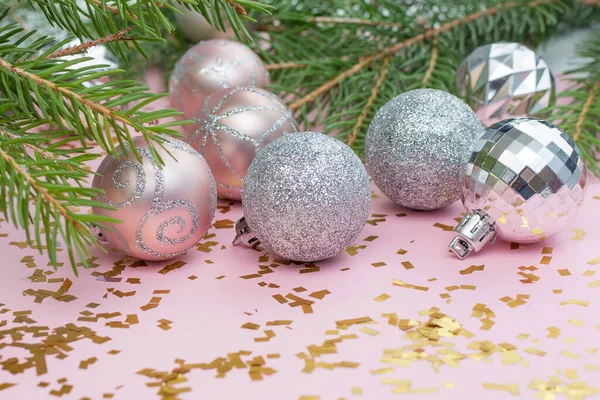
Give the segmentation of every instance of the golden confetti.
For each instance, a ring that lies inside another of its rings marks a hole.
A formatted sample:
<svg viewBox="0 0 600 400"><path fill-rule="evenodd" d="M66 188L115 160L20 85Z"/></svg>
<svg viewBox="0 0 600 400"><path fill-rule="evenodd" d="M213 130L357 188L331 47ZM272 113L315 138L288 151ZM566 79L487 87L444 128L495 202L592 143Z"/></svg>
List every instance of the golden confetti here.
<svg viewBox="0 0 600 400"><path fill-rule="evenodd" d="M311 293L309 296L310 297L316 298L321 300L322 299L327 295L332 293L330 291L325 289L326 290L322 290Z"/></svg>
<svg viewBox="0 0 600 400"><path fill-rule="evenodd" d="M384 266L388 265L387 264L383 262L374 262L376 263L372 263L371 265L376 268Z"/></svg>
<svg viewBox="0 0 600 400"><path fill-rule="evenodd" d="M244 324L240 327L244 329L257 330L259 329L260 325L253 323L248 322Z"/></svg>
<svg viewBox="0 0 600 400"><path fill-rule="evenodd" d="M485 266L483 265L471 265L472 266L458 272L462 275L472 274L474 272L479 271L483 271Z"/></svg>
<svg viewBox="0 0 600 400"><path fill-rule="evenodd" d="M581 355L578 354L570 351L569 350L565 350L559 353L561 354L561 355L568 358L575 359L581 358Z"/></svg>
<svg viewBox="0 0 600 400"><path fill-rule="evenodd" d="M374 301L379 302L383 302L391 297L391 296L385 293L383 293L381 294L375 298L374 297Z"/></svg>
<svg viewBox="0 0 600 400"><path fill-rule="evenodd" d="M600 257L598 257L596 258L591 260L587 262L587 264L592 265L596 265L600 264Z"/></svg>
<svg viewBox="0 0 600 400"><path fill-rule="evenodd" d="M379 237L377 236L370 236L366 238L365 237L364 241L371 242L377 239Z"/></svg>
<svg viewBox="0 0 600 400"><path fill-rule="evenodd" d="M526 348L525 351L527 353L539 356L545 356L547 353L544 351L538 349L532 348Z"/></svg>
<svg viewBox="0 0 600 400"><path fill-rule="evenodd" d="M391 281L393 285L399 286L412 289L424 291L428 291L429 289L428 287L420 286L406 283L401 280L395 279Z"/></svg>
<svg viewBox="0 0 600 400"><path fill-rule="evenodd" d="M441 228L444 231L453 231L455 227L439 223L436 223L432 225L435 227Z"/></svg>
<svg viewBox="0 0 600 400"><path fill-rule="evenodd" d="M588 287L591 288L596 288L600 287L600 280L599 280L592 282L588 284Z"/></svg>
<svg viewBox="0 0 600 400"><path fill-rule="evenodd" d="M582 306L587 307L590 303L589 301L585 301L573 299L569 299L568 301L564 301L559 304L562 305L568 305L566 304Z"/></svg>
<svg viewBox="0 0 600 400"><path fill-rule="evenodd" d="M584 326L584 323L581 321L575 318L570 318L568 321L569 324L580 327Z"/></svg>
<svg viewBox="0 0 600 400"><path fill-rule="evenodd" d="M553 252L553 247L543 247L542 252L542 254L549 255L551 255Z"/></svg>
<svg viewBox="0 0 600 400"><path fill-rule="evenodd" d="M540 264L546 265L550 264L552 257L548 256L543 256L541 260L540 259Z"/></svg>
<svg viewBox="0 0 600 400"><path fill-rule="evenodd" d="M562 276L567 276L571 275L570 271L567 269L560 269L556 271Z"/></svg>
<svg viewBox="0 0 600 400"><path fill-rule="evenodd" d="M395 372L393 367L386 367L388 368L383 368L370 370L370 373L374 375L377 375L391 373Z"/></svg>
<svg viewBox="0 0 600 400"><path fill-rule="evenodd" d="M407 271L408 270L415 268L411 262L409 261L405 261L400 263L404 266L404 267Z"/></svg>
<svg viewBox="0 0 600 400"><path fill-rule="evenodd" d="M395 253L398 254L403 255L407 253L407 250L405 250L401 248Z"/></svg>
<svg viewBox="0 0 600 400"><path fill-rule="evenodd" d="M362 388L358 387L352 387L351 389L351 393L354 395L362 395Z"/></svg>
<svg viewBox="0 0 600 400"><path fill-rule="evenodd" d="M518 396L520 393L518 384L505 384L507 385L502 384L488 383L483 383L482 385L484 389L493 390L506 391L513 395Z"/></svg>
<svg viewBox="0 0 600 400"><path fill-rule="evenodd" d="M377 336L380 332L365 326L364 326L360 328L359 331L367 334L371 336Z"/></svg>

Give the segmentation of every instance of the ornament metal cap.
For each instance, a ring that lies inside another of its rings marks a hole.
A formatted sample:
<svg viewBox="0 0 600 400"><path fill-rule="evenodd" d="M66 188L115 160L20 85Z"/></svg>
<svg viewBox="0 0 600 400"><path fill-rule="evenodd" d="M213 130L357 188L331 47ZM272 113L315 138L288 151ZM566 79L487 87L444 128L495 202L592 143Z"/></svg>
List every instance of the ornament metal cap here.
<svg viewBox="0 0 600 400"><path fill-rule="evenodd" d="M489 215L482 210L477 210L473 211L469 211L463 218L459 224L454 230L457 234L448 246L461 260L466 258L470 253L479 251L488 243L493 243L497 237L496 224Z"/></svg>
<svg viewBox="0 0 600 400"><path fill-rule="evenodd" d="M233 241L233 245L236 246L242 243L248 247L252 248L260 243L251 230L247 223L245 217L243 217L237 221L235 226L236 232L236 236Z"/></svg>

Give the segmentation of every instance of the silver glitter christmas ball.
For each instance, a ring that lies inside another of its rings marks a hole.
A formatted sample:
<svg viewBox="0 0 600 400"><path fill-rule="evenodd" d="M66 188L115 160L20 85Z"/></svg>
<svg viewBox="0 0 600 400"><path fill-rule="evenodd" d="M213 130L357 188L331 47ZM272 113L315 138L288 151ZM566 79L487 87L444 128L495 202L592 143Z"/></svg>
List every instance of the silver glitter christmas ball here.
<svg viewBox="0 0 600 400"><path fill-rule="evenodd" d="M134 144L142 159L142 163L138 162L132 153L125 155L121 148L117 148L119 158L108 155L103 160L92 183L93 187L104 190L104 194L96 200L114 206L116 210L93 208L94 213L120 219L122 224L109 224L110 230L100 229L103 237L118 249L138 258L148 260L162 260L172 258L185 252L203 237L211 225L216 205L216 187L208 165L201 155L191 148L187 143L172 138L164 145L176 160L163 149L157 146L157 150L165 164L161 169L153 158L143 137L135 137Z"/></svg>
<svg viewBox="0 0 600 400"><path fill-rule="evenodd" d="M173 107L183 112L186 119L191 119L208 96L223 89L238 86L250 86L264 88L269 82L269 75L261 59L248 47L238 42L222 39L213 39L198 43L187 51L176 64L169 81L169 96Z"/></svg>
<svg viewBox="0 0 600 400"><path fill-rule="evenodd" d="M208 97L195 116L196 123L186 130L192 135L189 142L196 150L202 154L208 163L217 183L217 192L219 196L234 200L241 200L242 183L247 170L259 150L286 133L298 132L298 128L291 111L280 98L271 93L261 89L248 87L234 87L236 88L222 90Z"/></svg>
<svg viewBox="0 0 600 400"><path fill-rule="evenodd" d="M244 181L242 205L248 227L265 248L281 257L296 261L311 262L328 258L337 255L355 240L362 230L368 218L371 204L371 194L368 175L361 161L349 147L338 140L320 133L304 132L283 136L260 151L250 166Z"/></svg>
<svg viewBox="0 0 600 400"><path fill-rule="evenodd" d="M455 230L458 235L450 246L460 257L463 252L477 251L485 242L493 240L496 235L506 240L523 243L536 242L561 231L573 220L583 202L587 180L587 169L577 146L569 136L558 127L546 121L528 118L506 119L491 126L476 143L468 162L464 165L461 175L461 199L469 212ZM488 232L479 238L478 231Z"/></svg>
<svg viewBox="0 0 600 400"><path fill-rule="evenodd" d="M555 80L546 62L532 50L518 43L501 42L482 46L474 50L462 63L457 71L457 86L471 107L484 119L503 119L508 117L527 116L555 103Z"/></svg>
<svg viewBox="0 0 600 400"><path fill-rule="evenodd" d="M430 89L417 89L402 94L392 99L379 110L370 125L366 140L366 163L372 178L385 195L395 202L405 207L420 210L431 210L445 206L459 199L459 187L458 176L460 167L466 160L476 137L484 131L479 120L465 102L450 94L442 91Z"/></svg>

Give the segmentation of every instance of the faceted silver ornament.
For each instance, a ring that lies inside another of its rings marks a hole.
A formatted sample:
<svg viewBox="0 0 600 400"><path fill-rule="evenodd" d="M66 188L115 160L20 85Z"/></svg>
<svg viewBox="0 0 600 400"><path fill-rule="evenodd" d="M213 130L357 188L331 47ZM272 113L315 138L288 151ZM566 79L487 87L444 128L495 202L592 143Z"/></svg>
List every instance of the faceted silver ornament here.
<svg viewBox="0 0 600 400"><path fill-rule="evenodd" d="M573 220L583 201L587 180L587 169L577 146L569 136L558 127L546 121L529 118L506 119L489 127L476 144L469 160L463 167L461 175L461 198L468 213L455 230L457 234L449 247L462 259L472 252L480 250L486 243L494 240L497 235L504 240L522 243L536 242L561 231Z"/></svg>
<svg viewBox="0 0 600 400"><path fill-rule="evenodd" d="M478 118L468 105L458 98L446 92L430 89L417 89L402 94L392 99L379 110L370 125L366 140L366 163L373 180L386 196L395 202L405 207L420 210L431 210L443 207L459 199L459 185L458 176L460 167L467 159L476 137L482 134L484 130Z"/></svg>
<svg viewBox="0 0 600 400"><path fill-rule="evenodd" d="M371 193L368 175L362 162L348 146L336 139L320 133L304 132L284 135L258 152L246 174L243 187L242 204L245 218L239 221L236 227L238 235L233 244L240 242L250 246L260 241L267 250L281 257L296 261L311 262L335 256L353 242L363 229L369 215L371 200Z"/></svg>
<svg viewBox="0 0 600 400"><path fill-rule="evenodd" d="M533 51L518 43L511 43L501 42L479 47L472 52L462 63L457 71L457 86L469 105L484 119L501 119L509 117L527 116L554 104L556 96L554 78L546 62Z"/></svg>

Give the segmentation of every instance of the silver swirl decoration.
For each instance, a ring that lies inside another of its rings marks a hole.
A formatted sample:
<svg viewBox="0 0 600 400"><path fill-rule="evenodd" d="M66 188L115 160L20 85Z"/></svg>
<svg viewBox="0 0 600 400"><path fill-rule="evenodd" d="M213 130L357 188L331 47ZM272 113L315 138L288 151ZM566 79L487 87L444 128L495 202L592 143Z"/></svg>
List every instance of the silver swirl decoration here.
<svg viewBox="0 0 600 400"><path fill-rule="evenodd" d="M112 184L114 189L120 190L124 190L130 186L131 182L128 180L122 181L122 175L125 170L131 168L135 170L136 179L134 188L132 194L127 200L119 202L109 199L104 191L100 196L100 200L109 205L117 208L128 207L141 197L146 187L146 174L142 164L136 161L126 161L116 167L112 175ZM164 186L164 180L163 173L153 158L149 150L145 148L136 147L138 154L150 161L153 167L156 179L155 195L155 199L162 197ZM105 183L106 173L113 164L118 161L118 158L111 156L107 156L107 162L102 164L98 172L100 176L100 187L104 189ZM119 158L125 154L120 149L118 153ZM125 148L129 152L129 145L125 144Z"/></svg>

